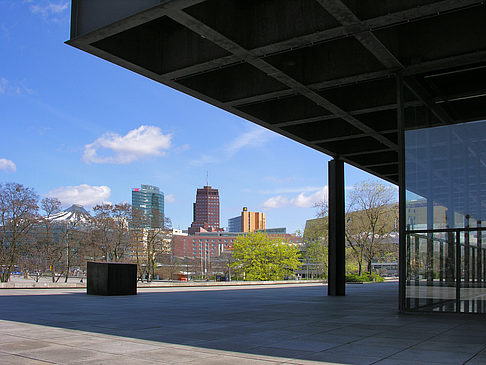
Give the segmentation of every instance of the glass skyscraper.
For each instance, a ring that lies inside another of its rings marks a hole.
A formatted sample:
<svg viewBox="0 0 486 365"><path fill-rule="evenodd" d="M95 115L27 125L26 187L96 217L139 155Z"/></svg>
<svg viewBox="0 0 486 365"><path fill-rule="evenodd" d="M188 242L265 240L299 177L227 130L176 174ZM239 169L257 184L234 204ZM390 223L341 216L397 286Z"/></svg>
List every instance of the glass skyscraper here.
<svg viewBox="0 0 486 365"><path fill-rule="evenodd" d="M132 188L132 206L135 215L134 220L134 225L144 228L164 228L164 195L158 187L149 185L141 185L141 188Z"/></svg>

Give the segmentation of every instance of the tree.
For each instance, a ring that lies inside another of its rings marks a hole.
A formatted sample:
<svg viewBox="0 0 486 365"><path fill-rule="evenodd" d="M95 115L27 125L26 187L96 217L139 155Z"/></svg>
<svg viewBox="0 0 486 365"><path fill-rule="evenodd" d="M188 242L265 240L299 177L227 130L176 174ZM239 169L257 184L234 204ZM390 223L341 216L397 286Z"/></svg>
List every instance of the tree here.
<svg viewBox="0 0 486 365"><path fill-rule="evenodd" d="M317 209L317 218L307 221L303 236L303 240L307 242L312 241L320 241L327 246L328 240L328 206L327 201L323 200L315 203L313 207Z"/></svg>
<svg viewBox="0 0 486 365"><path fill-rule="evenodd" d="M293 272L301 266L299 248L277 238L273 238L266 234L258 232L245 235L238 236L233 245L233 257L234 261L232 265L238 272L243 273L245 280L281 280L293 274Z"/></svg>
<svg viewBox="0 0 486 365"><path fill-rule="evenodd" d="M305 242L305 246L304 257L306 264L311 268L312 272L317 274L320 277L327 277L328 267L328 247L327 242L317 239L315 240L309 240Z"/></svg>
<svg viewBox="0 0 486 365"><path fill-rule="evenodd" d="M52 216L60 210L61 202L56 198L52 198L46 197L41 200L40 205L41 209L45 212L44 216L39 217L38 224L35 231L36 235L36 243L31 246L32 254L41 258L43 265L39 269L45 272L50 271L52 279L52 283L56 281L55 270L61 268L57 265L61 263L60 267L64 267L62 258L64 254L64 245L62 244L64 240L64 233L62 229L52 221ZM36 277L38 281L38 274Z"/></svg>
<svg viewBox="0 0 486 365"><path fill-rule="evenodd" d="M80 267L84 266L84 262L85 252L84 247L88 246L89 241L89 228L90 222L87 226L85 223L79 221L75 221L65 225L66 254L65 259L66 264L65 277L65 282L68 282L69 275L72 267L76 266Z"/></svg>
<svg viewBox="0 0 486 365"><path fill-rule="evenodd" d="M152 222L161 222L160 213L156 209L149 215L138 209L132 207L132 216L130 232L130 240L133 260L137 263L138 273L139 280L143 281L145 276L148 282L154 278L159 262L167 262L172 269L168 270L177 270L178 266L175 262L168 260L166 255L171 255L173 246L172 224L169 217L164 217L164 224L160 227L154 227Z"/></svg>
<svg viewBox="0 0 486 365"><path fill-rule="evenodd" d="M315 203L313 207L317 209L317 219L307 220L303 237L304 245L304 258L307 265L312 268L312 274L316 273L320 277L327 277L328 265L328 205L326 200L322 200Z"/></svg>
<svg viewBox="0 0 486 365"><path fill-rule="evenodd" d="M127 203L121 203L113 205L108 203L98 204L93 208L94 212L93 222L94 228L92 233L102 253L103 258L107 261L118 262L128 260L130 245L130 226L132 210L131 205Z"/></svg>
<svg viewBox="0 0 486 365"><path fill-rule="evenodd" d="M126 203L120 203L113 205L111 213L113 222L112 223L112 234L110 247L111 249L111 256L113 261L118 262L126 258L129 254L130 242L130 237L129 227L131 220L132 209L130 204Z"/></svg>
<svg viewBox="0 0 486 365"><path fill-rule="evenodd" d="M19 262L21 252L25 249L30 236L31 231L37 221L38 209L38 195L31 189L17 183L9 183L5 184L0 184L0 282L6 282L9 280L11 273Z"/></svg>
<svg viewBox="0 0 486 365"><path fill-rule="evenodd" d="M111 261L111 248L112 244L111 235L113 231L113 220L111 216L112 211L113 207L112 204L106 203L96 205L93 209L94 212L92 237L102 253L103 259L107 262Z"/></svg>
<svg viewBox="0 0 486 365"><path fill-rule="evenodd" d="M386 246L384 244L390 242L391 234L395 229L395 220L397 205L393 204L395 200L395 191L393 187L382 184L377 181L366 181L355 185L349 195L348 211L346 219L346 242L351 248L358 265L358 274L361 275L363 270L363 264L365 264L367 272L371 272L372 263L377 257L381 257Z"/></svg>
<svg viewBox="0 0 486 365"><path fill-rule="evenodd" d="M220 256L220 261L222 265L222 270L227 278L228 278L228 281L231 281L232 276L231 269L232 266L234 261L233 254L231 250L227 250L229 251L224 251Z"/></svg>
<svg viewBox="0 0 486 365"><path fill-rule="evenodd" d="M162 261L168 261L168 264L172 267L171 271L178 270L174 267L178 266L171 259L167 260L167 255L172 256L173 250L173 244L172 224L169 217L164 217L164 226L159 228L148 228L144 229L144 239L146 251L146 276L148 281L151 281L155 276L155 272L158 267L158 263ZM152 217L156 216L157 213L153 212Z"/></svg>

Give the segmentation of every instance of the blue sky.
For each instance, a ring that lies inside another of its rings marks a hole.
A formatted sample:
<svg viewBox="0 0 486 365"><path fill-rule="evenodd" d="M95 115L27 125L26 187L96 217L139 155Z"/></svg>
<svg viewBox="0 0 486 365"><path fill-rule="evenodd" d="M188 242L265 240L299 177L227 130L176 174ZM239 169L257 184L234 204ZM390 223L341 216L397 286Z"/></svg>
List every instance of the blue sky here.
<svg viewBox="0 0 486 365"><path fill-rule="evenodd" d="M252 211L264 211L267 215L267 227L287 227L288 231L302 230L306 220L315 217L314 202L324 198L326 193L328 156L148 79L64 44L69 37L70 4L66 1L22 0L0 0L0 126L0 182L17 182L33 188L42 196L57 196L66 207L73 203L80 203L89 208L101 201L119 202L131 200L131 188L144 184L158 185L166 196L166 215L172 219L174 227L185 229L190 225L196 188L205 185L208 172L210 185L220 190L221 224L225 228L228 219L239 214L244 205ZM345 183L349 186L373 177L347 165Z"/></svg>

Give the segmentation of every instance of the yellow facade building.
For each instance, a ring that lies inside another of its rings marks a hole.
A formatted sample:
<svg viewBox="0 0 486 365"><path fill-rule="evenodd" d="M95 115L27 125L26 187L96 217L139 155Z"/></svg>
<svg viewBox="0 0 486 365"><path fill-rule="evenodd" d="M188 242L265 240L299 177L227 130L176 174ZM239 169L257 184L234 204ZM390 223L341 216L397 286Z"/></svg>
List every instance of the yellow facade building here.
<svg viewBox="0 0 486 365"><path fill-rule="evenodd" d="M247 207L244 207L242 212L240 216L235 217L228 220L229 232L253 232L256 230L264 230L266 227L266 220L265 213L261 212L250 212Z"/></svg>

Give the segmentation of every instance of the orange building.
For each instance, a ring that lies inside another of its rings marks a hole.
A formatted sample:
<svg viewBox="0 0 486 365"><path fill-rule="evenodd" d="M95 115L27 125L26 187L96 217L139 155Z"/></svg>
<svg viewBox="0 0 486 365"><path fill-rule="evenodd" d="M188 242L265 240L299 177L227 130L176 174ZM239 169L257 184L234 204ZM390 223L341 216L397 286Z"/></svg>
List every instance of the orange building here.
<svg viewBox="0 0 486 365"><path fill-rule="evenodd" d="M232 218L228 220L229 232L253 232L257 230L264 230L266 227L266 222L265 213L259 212L252 212L248 211L247 207L244 207L242 212L240 216Z"/></svg>

